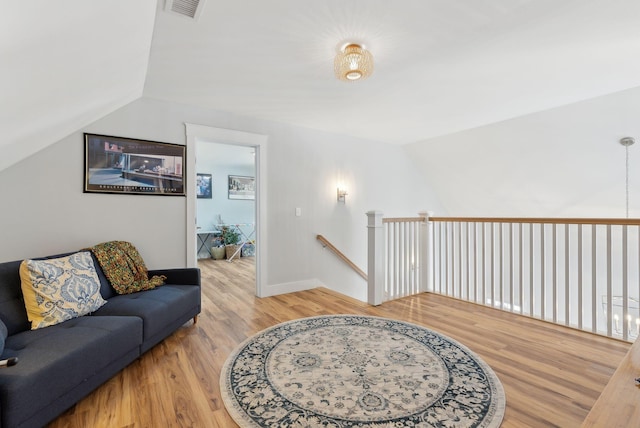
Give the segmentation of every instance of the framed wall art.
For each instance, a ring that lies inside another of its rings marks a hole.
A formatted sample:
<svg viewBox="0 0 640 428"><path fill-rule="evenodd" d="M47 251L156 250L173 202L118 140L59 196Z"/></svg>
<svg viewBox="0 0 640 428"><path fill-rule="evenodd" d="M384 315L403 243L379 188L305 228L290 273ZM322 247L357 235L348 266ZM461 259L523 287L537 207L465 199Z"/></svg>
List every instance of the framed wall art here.
<svg viewBox="0 0 640 428"><path fill-rule="evenodd" d="M119 137L84 133L84 193L104 193L154 195L185 196L185 168L186 148L182 145Z"/></svg>
<svg viewBox="0 0 640 428"><path fill-rule="evenodd" d="M253 177L230 175L228 177L228 199L255 200L255 178Z"/></svg>
<svg viewBox="0 0 640 428"><path fill-rule="evenodd" d="M196 186L196 190L197 198L203 198L212 199L212 174L207 174L197 173Z"/></svg>

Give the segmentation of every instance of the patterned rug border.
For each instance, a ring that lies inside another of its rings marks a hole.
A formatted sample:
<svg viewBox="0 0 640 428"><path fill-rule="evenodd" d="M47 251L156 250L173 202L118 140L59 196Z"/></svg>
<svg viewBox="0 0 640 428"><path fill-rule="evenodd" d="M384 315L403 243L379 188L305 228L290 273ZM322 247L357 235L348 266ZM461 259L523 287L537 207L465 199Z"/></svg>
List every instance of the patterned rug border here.
<svg viewBox="0 0 640 428"><path fill-rule="evenodd" d="M235 398L230 392L231 386L230 376L232 366L238 357L249 344L259 337L292 324L327 318L344 318L369 319L395 323L431 332L456 346L469 355L482 369L486 374L496 399L491 404L494 417L487 423L476 426L484 428L499 428L503 420L506 407L506 398L502 384L493 369L476 353L460 342L429 327L396 319L369 315L347 314L331 314L300 318L282 322L266 328L252 335L237 345L227 358L221 370L220 375L219 385L224 406L235 422L242 428L255 427L259 428L263 426L258 424L245 413L244 409L239 407ZM382 428L404 426L391 423L379 423L367 421L353 425L360 427ZM425 428L433 426L426 423L410 425L416 428ZM342 425L327 424L325 422L321 427L334 428ZM277 425L285 428L290 425Z"/></svg>

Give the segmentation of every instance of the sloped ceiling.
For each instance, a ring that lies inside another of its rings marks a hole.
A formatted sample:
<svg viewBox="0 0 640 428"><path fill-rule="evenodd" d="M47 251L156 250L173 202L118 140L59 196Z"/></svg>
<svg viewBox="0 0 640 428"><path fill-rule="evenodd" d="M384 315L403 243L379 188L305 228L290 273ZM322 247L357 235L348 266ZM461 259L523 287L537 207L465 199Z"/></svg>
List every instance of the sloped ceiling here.
<svg viewBox="0 0 640 428"><path fill-rule="evenodd" d="M0 16L0 124L2 128L0 170L141 96L209 108L396 144L410 143L626 89L640 86L640 0L444 0L207 0L197 21L165 12L163 0L62 1L32 0L27 1L3 1ZM374 54L375 70L371 79L354 83L339 82L333 75L333 58L338 47L349 40L364 43Z"/></svg>
<svg viewBox="0 0 640 428"><path fill-rule="evenodd" d="M53 1L47 0L30 0L26 1L1 1L0 18L0 145L0 171L141 96L146 75L156 10L156 0L120 0L98 1L74 0Z"/></svg>

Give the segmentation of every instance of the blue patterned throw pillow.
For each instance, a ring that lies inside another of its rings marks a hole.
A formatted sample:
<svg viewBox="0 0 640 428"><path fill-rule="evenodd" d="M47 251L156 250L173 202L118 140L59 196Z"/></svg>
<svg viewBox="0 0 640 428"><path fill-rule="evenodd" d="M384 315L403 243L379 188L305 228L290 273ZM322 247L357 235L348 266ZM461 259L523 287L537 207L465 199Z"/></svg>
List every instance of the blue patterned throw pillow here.
<svg viewBox="0 0 640 428"><path fill-rule="evenodd" d="M57 324L95 311L106 303L100 294L100 284L90 252L82 251L65 257L42 260L24 260L20 267L21 286L28 316L32 330Z"/></svg>

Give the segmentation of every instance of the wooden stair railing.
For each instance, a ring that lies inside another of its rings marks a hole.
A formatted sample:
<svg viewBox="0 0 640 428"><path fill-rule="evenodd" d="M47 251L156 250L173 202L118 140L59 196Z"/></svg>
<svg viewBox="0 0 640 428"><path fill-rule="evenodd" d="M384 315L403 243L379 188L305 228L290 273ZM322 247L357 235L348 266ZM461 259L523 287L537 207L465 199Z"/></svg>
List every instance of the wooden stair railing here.
<svg viewBox="0 0 640 428"><path fill-rule="evenodd" d="M321 242L324 248L328 248L357 273L366 281L368 280L367 274L362 270L345 255L332 244L322 235L317 235L316 239Z"/></svg>

